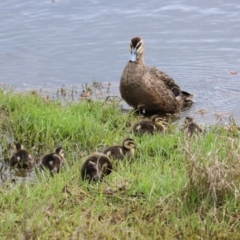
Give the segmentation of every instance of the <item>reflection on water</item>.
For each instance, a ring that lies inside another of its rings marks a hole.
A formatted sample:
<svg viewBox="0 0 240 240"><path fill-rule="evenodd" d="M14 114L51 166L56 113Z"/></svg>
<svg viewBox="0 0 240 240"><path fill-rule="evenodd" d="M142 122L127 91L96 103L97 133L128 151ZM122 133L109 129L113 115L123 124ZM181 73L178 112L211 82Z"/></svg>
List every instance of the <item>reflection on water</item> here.
<svg viewBox="0 0 240 240"><path fill-rule="evenodd" d="M125 64L129 57L128 47L131 37L138 35L144 39L146 47L145 62L149 65L154 65L174 78L181 88L195 95L193 107L183 114L194 116L201 123L211 123L215 118L214 113L221 114L226 117L233 113L237 120L240 118L240 111L238 110L240 82L240 38L239 34L240 24L240 2L236 0L229 2L223 0L203 1L177 0L163 1L151 0L147 2L111 1L92 0L87 2L68 0L55 0L53 4L52 0L26 0L24 1L11 0L0 2L0 83L6 83L24 90L35 88L54 89L62 85L79 87L86 82L110 82L114 93L119 94L118 88L120 76ZM234 70L239 74L230 74ZM198 114L200 110L204 114Z"/></svg>
<svg viewBox="0 0 240 240"><path fill-rule="evenodd" d="M9 165L4 162L0 162L0 185L4 183L14 183L16 182L21 183L29 180L32 181L34 180L34 176L35 172L34 169L28 170L15 168L11 168Z"/></svg>

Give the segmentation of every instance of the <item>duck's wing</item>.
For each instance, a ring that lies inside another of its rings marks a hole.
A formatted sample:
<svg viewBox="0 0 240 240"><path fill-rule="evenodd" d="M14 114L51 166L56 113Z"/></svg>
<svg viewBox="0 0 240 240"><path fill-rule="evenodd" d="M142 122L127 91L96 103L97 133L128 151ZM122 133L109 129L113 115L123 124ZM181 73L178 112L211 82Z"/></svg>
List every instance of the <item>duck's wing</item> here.
<svg viewBox="0 0 240 240"><path fill-rule="evenodd" d="M195 123L194 122L195 127L195 131L197 134L202 133L202 129Z"/></svg>
<svg viewBox="0 0 240 240"><path fill-rule="evenodd" d="M170 76L163 72L159 70L155 67L151 67L153 68L149 68L150 73L154 76L159 80L163 82L166 86L167 89L168 87L170 91L171 90L175 96L175 97L180 96L183 100L183 102L190 101L193 97L193 95L185 91L182 91L178 85L176 83Z"/></svg>
<svg viewBox="0 0 240 240"><path fill-rule="evenodd" d="M124 158L124 155L122 150L122 146L116 145L112 145L114 146L110 146L106 148L103 152L105 154L109 157L112 157L116 159L120 159L120 160Z"/></svg>
<svg viewBox="0 0 240 240"><path fill-rule="evenodd" d="M133 132L141 134L148 133L152 133L154 132L156 127L155 126L153 122L149 120L143 120L141 121L140 121L134 124L132 130Z"/></svg>
<svg viewBox="0 0 240 240"><path fill-rule="evenodd" d="M179 90L180 90L180 88L176 83L170 76L163 72L159 70L155 67L150 67L149 70L151 75L155 76L156 78L165 83L166 86L170 89L174 91L174 89Z"/></svg>
<svg viewBox="0 0 240 240"><path fill-rule="evenodd" d="M177 86L177 87L174 88L174 90L165 83L164 76L160 74L152 69L149 68L149 69L142 78L144 79L144 86L146 91L151 93L151 99L149 96L148 102L157 109L157 106L162 106L158 108L164 112L175 112L179 110L179 105L176 98L180 93L179 87L177 85L172 82L172 86Z"/></svg>

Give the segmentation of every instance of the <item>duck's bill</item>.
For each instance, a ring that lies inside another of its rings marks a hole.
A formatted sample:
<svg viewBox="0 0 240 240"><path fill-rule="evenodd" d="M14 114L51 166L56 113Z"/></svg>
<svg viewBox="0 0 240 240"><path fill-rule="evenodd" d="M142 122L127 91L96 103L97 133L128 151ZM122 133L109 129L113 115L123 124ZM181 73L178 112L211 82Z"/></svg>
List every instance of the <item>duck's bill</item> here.
<svg viewBox="0 0 240 240"><path fill-rule="evenodd" d="M130 61L133 62L135 62L137 58L137 54L136 50L132 50L131 53Z"/></svg>

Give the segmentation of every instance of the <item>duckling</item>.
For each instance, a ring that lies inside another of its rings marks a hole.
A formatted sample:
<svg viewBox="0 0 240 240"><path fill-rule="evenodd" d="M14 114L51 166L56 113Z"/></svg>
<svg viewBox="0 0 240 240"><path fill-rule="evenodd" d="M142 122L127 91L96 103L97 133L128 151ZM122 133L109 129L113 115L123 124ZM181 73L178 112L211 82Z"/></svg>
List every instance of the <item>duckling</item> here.
<svg viewBox="0 0 240 240"><path fill-rule="evenodd" d="M138 147L135 145L134 140L130 138L127 138L123 140L122 146L119 145L115 145L107 147L107 148L102 152L108 156L113 158L117 160L122 160L126 157L129 158L133 156L134 152L134 148Z"/></svg>
<svg viewBox="0 0 240 240"><path fill-rule="evenodd" d="M189 117L186 117L182 129L186 138L187 136L188 138L193 136L193 134L195 134L200 135L198 134L202 133L202 129L194 122L193 118Z"/></svg>
<svg viewBox="0 0 240 240"><path fill-rule="evenodd" d="M28 169L33 167L34 163L34 159L30 153L25 149L23 149L23 146L19 143L14 143L15 151L11 157L10 160L10 166L13 167L15 166L19 168Z"/></svg>
<svg viewBox="0 0 240 240"><path fill-rule="evenodd" d="M109 158L109 157L104 154L100 153L93 153L86 159L82 166L81 171L82 180L88 180L89 182L93 181L97 182L98 180L102 181L104 177L105 176L110 174L112 170L112 164Z"/></svg>
<svg viewBox="0 0 240 240"><path fill-rule="evenodd" d="M166 127L167 123L165 122L163 118L158 115L154 115L149 119L151 120L143 120L138 122L134 124L132 130L134 133L141 134L148 133L152 134L156 132L160 132L165 133L166 129Z"/></svg>
<svg viewBox="0 0 240 240"><path fill-rule="evenodd" d="M61 147L59 147L55 149L54 152L47 154L42 157L40 161L40 168L43 170L48 168L52 175L54 173L59 173L61 166L65 164L64 149Z"/></svg>
<svg viewBox="0 0 240 240"><path fill-rule="evenodd" d="M145 65L143 57L145 47L143 40L139 37L135 37L131 39L130 46L131 57L129 61L126 65L123 71L120 82L120 90L121 96L130 106L134 107L138 111L147 113L152 112L174 113L178 112L186 106L191 104L193 95L181 90L180 88L170 76L154 67L149 67Z"/></svg>

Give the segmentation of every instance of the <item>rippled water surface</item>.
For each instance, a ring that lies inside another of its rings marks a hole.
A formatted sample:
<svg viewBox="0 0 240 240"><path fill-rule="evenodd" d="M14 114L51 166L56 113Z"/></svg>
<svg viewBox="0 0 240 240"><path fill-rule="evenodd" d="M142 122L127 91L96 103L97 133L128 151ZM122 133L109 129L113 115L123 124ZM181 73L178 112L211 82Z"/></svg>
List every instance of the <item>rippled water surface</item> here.
<svg viewBox="0 0 240 240"><path fill-rule="evenodd" d="M240 119L240 112L238 107L240 100L240 0L228 1L224 0L200 1L188 0L176 1L172 0L126 1L108 1L93 0L89 1L57 0L53 2L49 0L28 0L22 1L16 0L0 1L0 83L11 85L21 90L44 88L49 89L54 89L62 85L69 86L80 86L87 82L91 84L93 80L100 82L110 82L115 93L119 94L118 90L119 80L123 69L129 57L128 47L130 39L134 36L139 35L144 39L146 47L145 58L146 64L156 66L170 75L185 90L194 94L194 105L185 114L191 115L204 124L215 119L215 113L226 117L233 113L237 120ZM202 109L203 115L197 114Z"/></svg>

